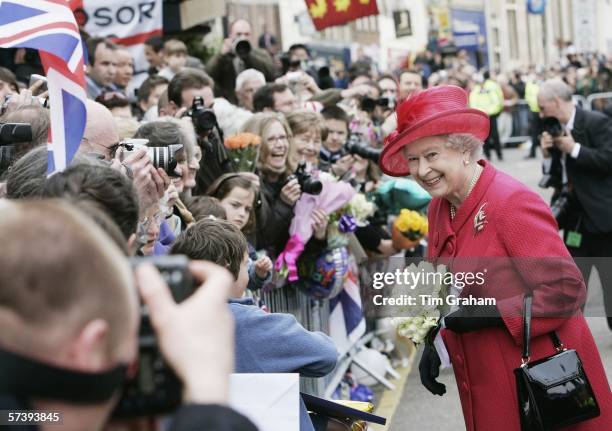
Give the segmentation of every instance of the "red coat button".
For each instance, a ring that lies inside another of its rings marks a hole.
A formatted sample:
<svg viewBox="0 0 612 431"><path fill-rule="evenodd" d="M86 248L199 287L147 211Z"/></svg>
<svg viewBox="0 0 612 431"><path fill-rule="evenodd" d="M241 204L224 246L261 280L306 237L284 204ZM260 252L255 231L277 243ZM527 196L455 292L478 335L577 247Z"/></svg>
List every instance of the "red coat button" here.
<svg viewBox="0 0 612 431"><path fill-rule="evenodd" d="M446 248L447 252L452 255L454 253L455 249L454 244L452 242L448 242Z"/></svg>

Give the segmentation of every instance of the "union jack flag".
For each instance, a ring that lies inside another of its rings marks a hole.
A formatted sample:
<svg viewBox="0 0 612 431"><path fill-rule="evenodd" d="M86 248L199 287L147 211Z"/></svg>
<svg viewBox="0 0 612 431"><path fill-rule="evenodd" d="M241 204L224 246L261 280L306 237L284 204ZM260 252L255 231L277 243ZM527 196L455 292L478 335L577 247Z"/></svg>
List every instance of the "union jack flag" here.
<svg viewBox="0 0 612 431"><path fill-rule="evenodd" d="M67 0L0 0L0 48L30 48L39 50L40 55L48 80L49 99L51 107L51 127L48 164L48 174L63 170L74 156L80 144L86 124L86 98L84 72L84 55L79 30Z"/></svg>

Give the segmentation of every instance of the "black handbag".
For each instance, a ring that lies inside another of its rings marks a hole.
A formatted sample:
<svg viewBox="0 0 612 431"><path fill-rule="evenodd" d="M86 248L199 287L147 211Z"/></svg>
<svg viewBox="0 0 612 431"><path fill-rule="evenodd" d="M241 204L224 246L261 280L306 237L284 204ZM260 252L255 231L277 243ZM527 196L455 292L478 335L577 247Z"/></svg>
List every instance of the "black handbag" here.
<svg viewBox="0 0 612 431"><path fill-rule="evenodd" d="M522 365L514 370L516 379L521 431L551 431L590 419L600 415L600 409L589 381L586 375L579 357L575 350L565 348L555 331L548 334L557 351L555 355L531 362L529 355L532 299L531 295L526 295L524 301Z"/></svg>

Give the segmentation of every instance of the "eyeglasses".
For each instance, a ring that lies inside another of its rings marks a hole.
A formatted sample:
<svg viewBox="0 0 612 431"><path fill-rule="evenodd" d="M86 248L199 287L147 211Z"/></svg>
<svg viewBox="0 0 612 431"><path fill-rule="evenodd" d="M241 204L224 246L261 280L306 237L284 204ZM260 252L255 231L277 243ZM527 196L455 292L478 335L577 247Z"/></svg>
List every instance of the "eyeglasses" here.
<svg viewBox="0 0 612 431"><path fill-rule="evenodd" d="M118 142L114 143L108 147L104 145L94 141L87 139L89 138L83 137L81 140L82 144L83 142L85 143L99 146L100 147L111 153L112 156L118 148L120 143Z"/></svg>

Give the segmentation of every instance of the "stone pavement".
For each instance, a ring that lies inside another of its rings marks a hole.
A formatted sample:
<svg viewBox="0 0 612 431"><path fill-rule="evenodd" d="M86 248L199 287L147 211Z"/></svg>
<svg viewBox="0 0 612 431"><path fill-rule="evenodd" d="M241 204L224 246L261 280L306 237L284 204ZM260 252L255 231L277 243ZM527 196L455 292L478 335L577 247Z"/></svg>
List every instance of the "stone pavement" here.
<svg viewBox="0 0 612 431"><path fill-rule="evenodd" d="M421 385L418 372L419 350L417 354L398 406L388 428L391 431L460 431L465 429L456 383L451 369L442 370L439 380L447 386L447 393L442 397L432 395ZM523 160L529 149L527 148L505 149L503 162L497 162L494 155L494 164L501 170L513 176L541 194L544 199L548 202L553 191L538 188L537 184L541 176L540 160L534 159ZM587 319L601 354L607 373L609 382L612 382L612 334L607 326L606 319L602 317L592 317ZM585 314L603 316L603 311L599 279L593 270L589 283L589 297Z"/></svg>

